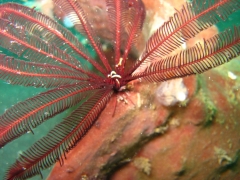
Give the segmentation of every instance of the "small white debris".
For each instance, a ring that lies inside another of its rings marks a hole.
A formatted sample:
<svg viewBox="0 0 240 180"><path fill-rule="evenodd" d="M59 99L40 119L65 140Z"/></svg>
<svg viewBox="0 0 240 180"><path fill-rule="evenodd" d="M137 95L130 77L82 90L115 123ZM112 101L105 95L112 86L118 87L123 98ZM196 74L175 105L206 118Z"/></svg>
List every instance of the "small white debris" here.
<svg viewBox="0 0 240 180"><path fill-rule="evenodd" d="M237 77L235 74L230 71L228 71L228 77L233 80L235 80Z"/></svg>
<svg viewBox="0 0 240 180"><path fill-rule="evenodd" d="M149 159L142 157L138 157L136 158L135 158L133 162L134 166L143 172L147 175L150 175L151 171L151 164Z"/></svg>
<svg viewBox="0 0 240 180"><path fill-rule="evenodd" d="M228 162L226 163L231 163L232 162L232 158L228 156L227 152L223 149L216 147L214 147L214 152L218 159L218 163L221 165L223 162L224 161Z"/></svg>
<svg viewBox="0 0 240 180"><path fill-rule="evenodd" d="M187 96L188 95L184 92L180 92L178 93L177 94L177 98L179 101L183 101L186 100Z"/></svg>
<svg viewBox="0 0 240 180"><path fill-rule="evenodd" d="M185 41L181 46L183 50L184 49L187 49L187 45Z"/></svg>

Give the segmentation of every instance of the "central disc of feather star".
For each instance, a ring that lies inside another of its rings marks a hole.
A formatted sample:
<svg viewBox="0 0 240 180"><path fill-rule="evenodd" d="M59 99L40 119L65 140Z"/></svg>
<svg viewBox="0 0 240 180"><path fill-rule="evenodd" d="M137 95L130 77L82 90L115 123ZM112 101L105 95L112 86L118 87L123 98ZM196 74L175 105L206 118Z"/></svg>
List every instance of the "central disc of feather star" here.
<svg viewBox="0 0 240 180"><path fill-rule="evenodd" d="M114 71L111 71L109 75L108 73L108 77L111 84L113 85L113 89L119 91L121 91L122 90L120 80L118 79L121 79L121 76Z"/></svg>

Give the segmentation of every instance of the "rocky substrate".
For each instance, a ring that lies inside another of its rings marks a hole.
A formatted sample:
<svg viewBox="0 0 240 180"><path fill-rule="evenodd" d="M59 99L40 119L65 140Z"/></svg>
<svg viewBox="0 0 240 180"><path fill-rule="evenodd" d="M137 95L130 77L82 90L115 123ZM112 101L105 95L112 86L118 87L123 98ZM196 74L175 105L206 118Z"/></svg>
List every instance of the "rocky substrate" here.
<svg viewBox="0 0 240 180"><path fill-rule="evenodd" d="M211 179L235 180L240 179L240 162L239 158L240 152L240 92L239 94L240 82L239 78L240 74L239 68L240 66L239 60L235 60L230 63L200 75L183 78L183 83L187 90L185 100L176 100L177 94L176 87L181 92L182 85L176 85L172 94L171 93L163 94L161 98L158 94L160 83L146 83L138 81L133 83L130 91L116 95L111 100L95 124L88 133L68 155L63 166L56 164L48 179L107 179L118 180L122 179L161 180L186 179L203 180ZM167 105L162 102L176 99L175 103ZM116 110L115 108L116 100L117 99Z"/></svg>

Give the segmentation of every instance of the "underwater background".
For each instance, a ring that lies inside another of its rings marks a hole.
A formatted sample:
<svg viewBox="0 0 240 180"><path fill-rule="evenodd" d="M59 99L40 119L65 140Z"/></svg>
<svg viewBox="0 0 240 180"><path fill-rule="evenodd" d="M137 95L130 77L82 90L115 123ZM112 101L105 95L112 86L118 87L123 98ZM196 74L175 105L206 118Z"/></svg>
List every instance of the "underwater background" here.
<svg viewBox="0 0 240 180"><path fill-rule="evenodd" d="M45 122L37 128L33 130L34 132L34 136L30 133L22 136L16 140L10 143L0 150L0 179L3 179L5 172L10 165L15 162L20 153L27 149L35 142L42 137L51 129L63 119L68 113L68 111L66 111ZM25 87L16 85L16 86L0 80L0 114L3 114L5 110L18 102L22 101L39 93L46 91L46 88L41 88ZM225 29L233 24L240 25L240 11L230 16L227 22L222 22L217 25L220 31ZM12 1L5 0L7 1L0 0L0 3L13 2L20 3L27 6L32 7L36 6L37 10L40 3L36 3L36 1L18 0L10 0ZM49 172L50 172L51 168L43 171L43 177L45 178ZM36 180L41 179L40 176L36 176L30 179ZM77 34L80 41L85 38ZM0 48L0 53L6 53L5 50ZM238 62L239 66L239 72L240 70L240 61ZM229 64L227 65L221 65L226 67L230 65ZM88 46L89 50L92 47ZM74 30L71 31L75 34ZM7 54L10 55L12 54Z"/></svg>

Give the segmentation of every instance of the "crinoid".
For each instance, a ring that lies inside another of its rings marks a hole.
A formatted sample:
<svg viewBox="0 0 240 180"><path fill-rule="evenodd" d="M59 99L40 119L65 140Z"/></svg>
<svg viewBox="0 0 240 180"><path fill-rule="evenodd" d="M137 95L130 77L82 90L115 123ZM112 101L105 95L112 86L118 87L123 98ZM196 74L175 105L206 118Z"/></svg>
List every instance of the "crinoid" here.
<svg viewBox="0 0 240 180"><path fill-rule="evenodd" d="M112 42L115 58L107 58L104 53L100 41L80 3L75 0L53 0L55 4L73 23L77 31L86 37L98 56L95 60L73 34L58 23L50 18L32 9L18 4L10 3L0 5L0 46L16 54L18 58L10 57L4 54L0 54L0 78L17 85L51 88L50 90L18 103L7 110L0 118L0 147L4 146L11 141L36 127L43 122L68 108L78 105L76 109L45 136L24 153L20 157L9 169L6 174L5 179L25 179L40 174L42 170L49 167L57 161L62 163L66 155L83 137L95 122L113 94L124 90L128 83L139 78L151 82L158 82L199 73L220 65L238 56L240 52L240 27L233 27L209 39L205 40L203 44L197 44L193 47L174 54L174 50L203 30L225 19L240 8L240 0L194 0L186 4L178 11L150 37L141 56L133 62L129 60L129 53L139 36L144 22L145 14L145 9L141 0L106 0L108 19L112 37ZM137 71L142 64L146 66L144 70Z"/></svg>

